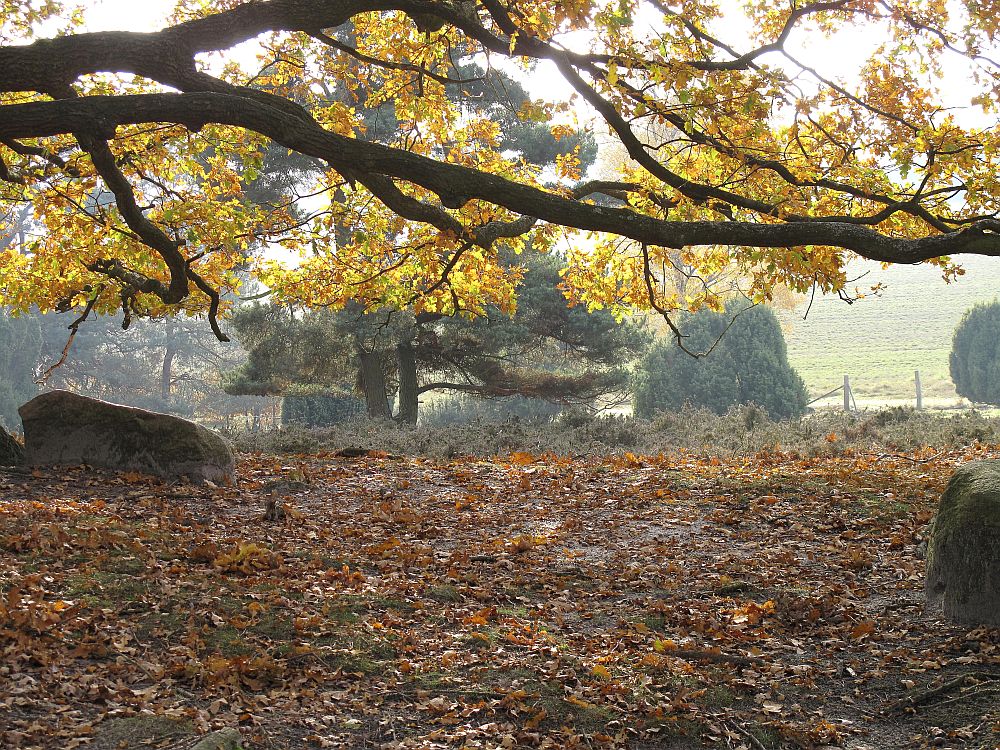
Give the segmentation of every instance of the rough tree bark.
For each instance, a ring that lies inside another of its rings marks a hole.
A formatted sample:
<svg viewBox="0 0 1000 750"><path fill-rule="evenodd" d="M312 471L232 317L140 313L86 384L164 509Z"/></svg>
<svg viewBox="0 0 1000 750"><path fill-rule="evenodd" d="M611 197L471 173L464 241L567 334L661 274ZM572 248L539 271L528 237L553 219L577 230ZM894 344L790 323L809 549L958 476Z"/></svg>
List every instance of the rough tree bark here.
<svg viewBox="0 0 1000 750"><path fill-rule="evenodd" d="M392 416L388 399L381 353L369 351L359 344L355 344L359 365L359 376L361 389L364 395L369 418L375 419L390 420Z"/></svg>
<svg viewBox="0 0 1000 750"><path fill-rule="evenodd" d="M398 422L411 425L417 425L419 407L416 353L412 345L408 340L398 344L396 348L396 354L399 382L399 408L396 418Z"/></svg>
<svg viewBox="0 0 1000 750"><path fill-rule="evenodd" d="M168 321L165 330L166 340L161 369L161 381L160 385L161 397L166 400L170 398L172 389L173 378L172 373L172 368L173 362L178 352L178 349L173 339L175 328L172 321Z"/></svg>

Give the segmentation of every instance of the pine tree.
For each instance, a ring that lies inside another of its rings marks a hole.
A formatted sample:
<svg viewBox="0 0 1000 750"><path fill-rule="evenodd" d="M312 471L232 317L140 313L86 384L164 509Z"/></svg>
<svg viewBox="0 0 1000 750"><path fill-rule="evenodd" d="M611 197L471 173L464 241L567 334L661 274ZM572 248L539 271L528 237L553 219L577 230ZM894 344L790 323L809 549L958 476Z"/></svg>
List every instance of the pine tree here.
<svg viewBox="0 0 1000 750"><path fill-rule="evenodd" d="M769 308L757 306L744 310L746 301L736 300L729 303L724 314L704 310L688 317L684 324L685 348L692 352L712 351L705 356L696 358L676 345L673 340L662 340L654 346L640 364L635 376L634 407L637 416L649 418L659 411L678 410L686 404L706 407L720 414L737 404L754 403L765 409L772 418L795 418L805 412L807 397L803 381L788 363L786 347L777 318Z"/></svg>
<svg viewBox="0 0 1000 750"><path fill-rule="evenodd" d="M389 418L388 403L398 394L397 421L416 424L420 395L435 390L493 399L525 397L556 403L589 403L604 396L627 393L628 375L625 365L645 347L648 338L634 323L619 323L606 311L591 313L567 306L559 287L561 262L557 257L537 254L510 257L508 261L526 266L518 311L513 316L492 306L474 319L402 312L365 314L359 307L336 311L293 312L286 307L260 305L238 308L230 322L249 354L247 362L231 374L225 387L230 394L277 394L321 398L343 398L355 388L364 395L371 418ZM326 406L301 407L324 412Z"/></svg>
<svg viewBox="0 0 1000 750"><path fill-rule="evenodd" d="M955 332L949 359L951 377L959 394L971 401L1000 406L1000 302L993 303L976 305L965 313Z"/></svg>

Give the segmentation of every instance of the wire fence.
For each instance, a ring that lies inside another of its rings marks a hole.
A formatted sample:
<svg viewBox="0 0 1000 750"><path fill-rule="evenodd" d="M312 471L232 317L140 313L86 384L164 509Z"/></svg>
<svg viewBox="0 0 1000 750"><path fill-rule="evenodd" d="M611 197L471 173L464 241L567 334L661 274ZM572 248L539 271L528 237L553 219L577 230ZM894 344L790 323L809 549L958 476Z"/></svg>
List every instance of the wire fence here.
<svg viewBox="0 0 1000 750"><path fill-rule="evenodd" d="M843 393L843 411L847 412L859 410L854 396L854 392L850 382L850 376L845 373L843 383L835 388L821 395L814 398L807 403L807 407L811 405L838 393ZM915 399L915 407L918 411L923 409L923 397L920 370L915 370L914 375Z"/></svg>

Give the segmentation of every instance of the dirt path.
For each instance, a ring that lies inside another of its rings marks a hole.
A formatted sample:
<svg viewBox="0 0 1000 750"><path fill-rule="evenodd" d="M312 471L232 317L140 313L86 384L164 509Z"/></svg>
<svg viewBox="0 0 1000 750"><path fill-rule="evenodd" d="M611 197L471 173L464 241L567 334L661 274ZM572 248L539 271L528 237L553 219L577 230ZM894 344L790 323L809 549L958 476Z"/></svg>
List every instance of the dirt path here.
<svg viewBox="0 0 1000 750"><path fill-rule="evenodd" d="M983 449L936 458L848 456L807 459L778 453L723 461L695 457L607 459L597 465L517 454L502 461L437 462L369 456L351 460L331 456L245 457L239 489L166 486L136 475L115 477L76 470L7 476L0 482L0 645L0 743L10 747L149 746L213 726L240 726L251 748L346 747L548 747L891 748L1000 746L1000 631L954 627L924 608L919 544L946 476L957 462L990 452ZM261 518L268 499L287 511L281 522Z"/></svg>

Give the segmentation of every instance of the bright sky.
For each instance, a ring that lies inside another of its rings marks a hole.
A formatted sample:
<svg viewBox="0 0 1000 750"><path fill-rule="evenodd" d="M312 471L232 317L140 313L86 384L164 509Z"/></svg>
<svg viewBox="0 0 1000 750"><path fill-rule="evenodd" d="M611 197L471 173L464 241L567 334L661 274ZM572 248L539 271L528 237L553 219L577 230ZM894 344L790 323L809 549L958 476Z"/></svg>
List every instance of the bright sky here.
<svg viewBox="0 0 1000 750"><path fill-rule="evenodd" d="M141 2L134 0L86 0L80 4L86 9L87 28L91 31L114 30L149 31L159 27L168 14L173 4L163 0L145 0Z"/></svg>
<svg viewBox="0 0 1000 750"><path fill-rule="evenodd" d="M796 29L791 35L786 45L789 52L799 60L818 69L823 75L849 82L854 79L859 68L882 40L882 32L873 26L842 31L829 38ZM89 30L128 30L145 31L160 28L173 6L173 0L83 0ZM945 79L940 82L946 106L968 108L969 117L982 120L981 111L969 107L973 89L958 58L945 66ZM546 98L568 98L573 92L550 63L544 62L533 74L528 84L539 92L544 91ZM716 29L725 39L744 40L733 44L739 50L752 48L748 36L749 26L735 2L731 12L727 12ZM251 44L244 53L248 67L253 64L256 55ZM766 62L781 65L784 61L779 55L770 55ZM995 119L988 122L982 121L977 124L995 124Z"/></svg>

